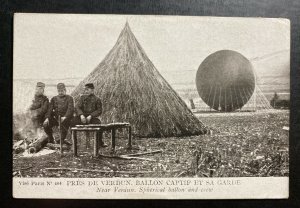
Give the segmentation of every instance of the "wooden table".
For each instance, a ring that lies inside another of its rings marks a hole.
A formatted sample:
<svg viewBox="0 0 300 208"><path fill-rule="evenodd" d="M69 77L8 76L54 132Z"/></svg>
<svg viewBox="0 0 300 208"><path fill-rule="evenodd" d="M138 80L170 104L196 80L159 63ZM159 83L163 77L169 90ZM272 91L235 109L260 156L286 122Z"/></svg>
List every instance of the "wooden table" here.
<svg viewBox="0 0 300 208"><path fill-rule="evenodd" d="M75 156L77 156L77 133L78 131L87 132L94 132L94 139L95 137L94 144L94 156L98 156L100 141L102 140L103 132L106 131L111 131L111 151L113 152L115 151L116 141L116 130L122 128L126 128L128 131L128 142L127 147L130 149L132 146L132 134L131 125L128 123L111 123L107 124L96 124L80 125L76 125L76 127L72 127L71 129L73 144L73 151Z"/></svg>

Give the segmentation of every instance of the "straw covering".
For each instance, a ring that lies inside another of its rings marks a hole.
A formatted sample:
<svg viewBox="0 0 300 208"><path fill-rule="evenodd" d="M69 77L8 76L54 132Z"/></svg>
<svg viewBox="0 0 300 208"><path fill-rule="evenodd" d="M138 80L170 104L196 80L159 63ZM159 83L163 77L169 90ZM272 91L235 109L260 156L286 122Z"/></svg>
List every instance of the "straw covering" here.
<svg viewBox="0 0 300 208"><path fill-rule="evenodd" d="M193 114L188 108L184 102L160 74L149 59L132 32L127 22L115 45L104 59L75 89L72 93L76 102L86 83L94 83L95 87L95 94L101 98L103 106L103 113L101 116L102 123L121 122L128 122L133 126L134 132L137 136L144 137L159 137L182 136L204 134L206 130L203 124Z"/></svg>

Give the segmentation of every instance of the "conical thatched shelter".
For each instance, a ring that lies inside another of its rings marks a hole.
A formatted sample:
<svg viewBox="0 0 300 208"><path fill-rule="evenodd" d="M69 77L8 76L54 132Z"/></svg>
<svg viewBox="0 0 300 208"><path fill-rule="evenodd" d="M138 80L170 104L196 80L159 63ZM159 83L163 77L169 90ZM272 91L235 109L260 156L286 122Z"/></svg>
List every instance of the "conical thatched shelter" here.
<svg viewBox="0 0 300 208"><path fill-rule="evenodd" d="M193 114L188 108L184 102L159 73L138 42L127 22L115 45L104 59L76 88L72 93L76 102L86 82L93 82L95 86L95 94L101 98L103 105L103 113L101 117L102 123L119 122L129 122L133 125L134 133L141 137L162 137L179 136L203 134L206 130L204 126Z"/></svg>

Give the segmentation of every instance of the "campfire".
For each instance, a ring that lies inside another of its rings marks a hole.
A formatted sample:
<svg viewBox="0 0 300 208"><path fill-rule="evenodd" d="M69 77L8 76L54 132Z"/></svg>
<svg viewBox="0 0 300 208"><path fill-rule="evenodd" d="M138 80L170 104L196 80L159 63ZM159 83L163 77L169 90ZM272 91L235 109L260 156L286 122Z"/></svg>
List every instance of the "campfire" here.
<svg viewBox="0 0 300 208"><path fill-rule="evenodd" d="M18 154L24 152L25 150L29 153L36 153L38 152L46 146L48 142L48 138L44 131L42 128L43 127L35 128L30 118L28 113L24 114L19 114L14 116L13 125L13 135L14 141L13 150L15 154Z"/></svg>

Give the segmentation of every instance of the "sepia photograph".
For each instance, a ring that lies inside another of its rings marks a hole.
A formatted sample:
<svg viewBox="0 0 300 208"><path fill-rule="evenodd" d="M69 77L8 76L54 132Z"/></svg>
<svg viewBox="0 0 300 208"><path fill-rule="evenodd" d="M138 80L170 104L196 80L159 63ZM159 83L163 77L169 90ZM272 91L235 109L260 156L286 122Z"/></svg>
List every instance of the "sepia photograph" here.
<svg viewBox="0 0 300 208"><path fill-rule="evenodd" d="M289 158L290 66L290 23L287 19L267 18L209 17L148 15L29 14L14 14L13 71L13 188L15 197L60 198L203 198L236 198L245 197L247 193L241 189L248 187L248 197L263 198L288 198ZM62 190L62 194L49 192L47 186ZM268 191L262 194L259 184ZM74 187L82 188L82 193L78 190L72 191ZM38 194L27 190L40 190ZM84 192L94 192L90 197ZM238 187L231 193L231 187ZM276 190L271 189L276 184Z"/></svg>

